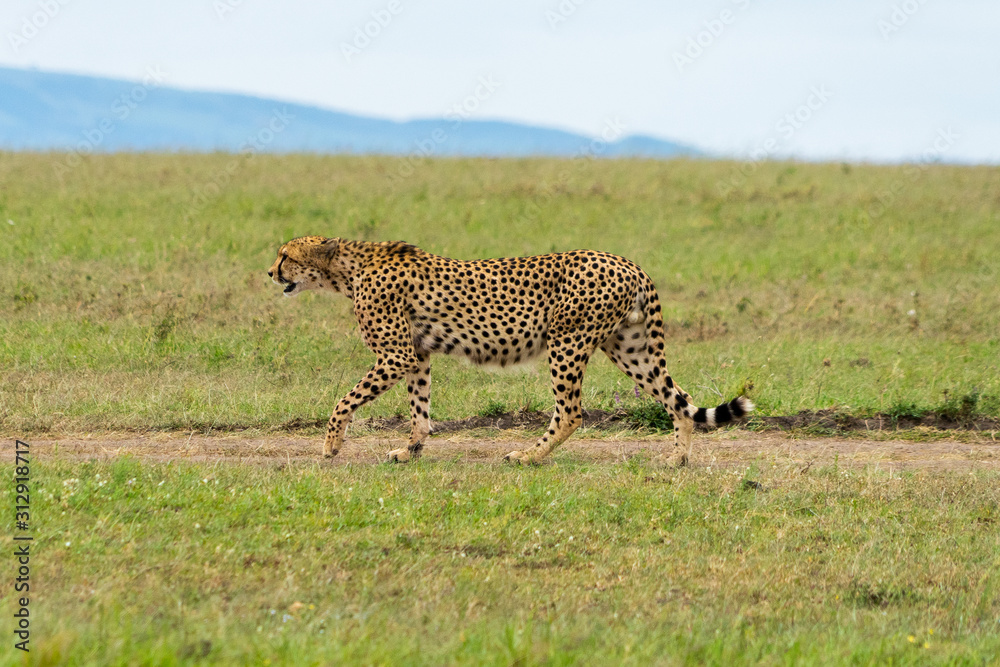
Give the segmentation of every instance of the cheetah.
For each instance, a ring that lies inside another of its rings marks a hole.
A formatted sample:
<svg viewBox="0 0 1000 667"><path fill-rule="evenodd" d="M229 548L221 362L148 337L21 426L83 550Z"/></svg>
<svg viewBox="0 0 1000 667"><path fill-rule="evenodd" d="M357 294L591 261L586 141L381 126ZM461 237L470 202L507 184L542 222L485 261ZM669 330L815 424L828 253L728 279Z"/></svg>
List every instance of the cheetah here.
<svg viewBox="0 0 1000 667"><path fill-rule="evenodd" d="M689 462L693 427L698 423L711 427L728 423L749 413L755 406L743 396L713 408L698 408L668 374L664 353L664 328L659 300L650 277L632 261L600 251L579 250L536 256L465 261L436 256L404 242L367 242L308 235L283 244L268 274L290 297L309 289L339 292L351 300L365 345L377 356L374 366L337 405L329 421L322 452L325 457L335 456L344 444L345 433L355 411L406 378L412 431L407 446L388 452L389 461L404 462L418 457L430 432L430 355L439 353L462 356L477 365L502 367L526 363L547 354L556 406L548 429L530 449L511 452L504 457L509 463L539 463L582 424L581 389L586 364L598 348L671 414L674 425L673 450L661 456L669 465L682 466Z"/></svg>

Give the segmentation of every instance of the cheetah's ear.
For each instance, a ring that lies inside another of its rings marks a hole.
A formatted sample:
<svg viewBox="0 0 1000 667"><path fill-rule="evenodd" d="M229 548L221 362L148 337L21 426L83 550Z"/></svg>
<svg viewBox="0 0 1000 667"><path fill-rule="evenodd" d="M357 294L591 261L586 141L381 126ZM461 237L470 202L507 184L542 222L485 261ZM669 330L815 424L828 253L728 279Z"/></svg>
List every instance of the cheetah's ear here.
<svg viewBox="0 0 1000 667"><path fill-rule="evenodd" d="M326 238L320 245L320 255L329 261L333 261L338 254L341 238Z"/></svg>

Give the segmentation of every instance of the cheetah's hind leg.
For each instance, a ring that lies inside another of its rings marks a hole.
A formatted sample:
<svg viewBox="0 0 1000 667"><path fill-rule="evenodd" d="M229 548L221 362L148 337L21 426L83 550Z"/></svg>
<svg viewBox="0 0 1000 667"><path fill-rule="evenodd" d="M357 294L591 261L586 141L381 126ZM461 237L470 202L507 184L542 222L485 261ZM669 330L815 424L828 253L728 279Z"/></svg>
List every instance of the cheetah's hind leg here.
<svg viewBox="0 0 1000 667"><path fill-rule="evenodd" d="M407 447L391 450L387 455L387 461L401 463L418 459L424 446L424 442L430 433L431 425L429 417L430 401L430 355L426 353L417 353L417 365L406 372L407 390L409 399L411 422L411 434Z"/></svg>

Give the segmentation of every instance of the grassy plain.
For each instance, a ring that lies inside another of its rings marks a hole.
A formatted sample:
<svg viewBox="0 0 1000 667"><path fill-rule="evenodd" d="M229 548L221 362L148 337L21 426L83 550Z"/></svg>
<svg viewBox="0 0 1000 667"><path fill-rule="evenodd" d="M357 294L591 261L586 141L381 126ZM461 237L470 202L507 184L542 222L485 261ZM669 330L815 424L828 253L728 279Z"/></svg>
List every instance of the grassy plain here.
<svg viewBox="0 0 1000 667"><path fill-rule="evenodd" d="M280 242L302 234L407 240L438 254L470 258L592 247L627 255L650 272L665 302L672 374L703 405L746 389L765 415L831 407L850 413L914 414L933 409L1000 415L1000 205L997 169L699 162L446 160L426 162L401 179L401 161L383 158L97 155L65 169L65 155L0 155L0 434L27 438L96 431L271 429L322 419L370 364L346 301L310 294L286 300L264 275ZM518 469L468 460L427 460L400 467L267 461L204 463L124 457L93 461L62 454L36 457L32 465L33 664L802 664L994 664L1000 651L999 477L985 465L960 472L801 466L763 456L743 466L663 472L640 456L615 464L589 462L567 447L542 468ZM447 359L436 360L433 419L549 405L545 370L494 376ZM635 406L631 383L599 358L588 371L583 398L587 407ZM398 389L362 411L361 417L402 413L406 403ZM21 659L5 641L0 662L16 665ZM13 487L0 489L10 509Z"/></svg>
<svg viewBox="0 0 1000 667"><path fill-rule="evenodd" d="M566 451L551 465L529 470L457 460L422 461L408 466L276 464L279 459L242 464L159 463L129 458L87 461L53 458L34 468L35 541L34 664L98 665L249 664L563 664L738 664L993 665L1000 654L1000 534L1000 478L995 471L936 472L826 466L807 470L764 456L749 466L662 471L638 457L616 464L587 462ZM21 662L5 641L3 664ZM13 496L9 484L0 493L8 506Z"/></svg>
<svg viewBox="0 0 1000 667"><path fill-rule="evenodd" d="M63 155L0 154L0 432L19 434L113 430L275 428L290 422L321 420L371 364L345 299L311 294L286 300L264 274L280 242L297 235L318 234L375 240L406 239L432 252L462 258L541 253L583 247L613 251L636 261L652 275L665 302L671 374L704 406L746 389L765 415L832 407L849 413L914 413L949 406L973 413L1000 415L1000 194L997 168L672 161L440 160L422 163L407 177L396 159L304 156L94 155L71 167ZM551 401L544 364L525 374L488 374L447 358L436 360L432 419L455 419L497 409L548 408ZM584 386L584 406L609 409L628 398L633 386L602 356L591 365ZM404 412L404 391L400 388L361 411L361 417Z"/></svg>

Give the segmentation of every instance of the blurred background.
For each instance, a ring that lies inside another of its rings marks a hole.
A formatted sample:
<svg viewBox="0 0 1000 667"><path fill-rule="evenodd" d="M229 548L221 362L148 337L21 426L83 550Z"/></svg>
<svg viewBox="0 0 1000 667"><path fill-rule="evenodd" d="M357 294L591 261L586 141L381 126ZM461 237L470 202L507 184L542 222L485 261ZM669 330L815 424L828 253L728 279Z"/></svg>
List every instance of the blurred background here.
<svg viewBox="0 0 1000 667"><path fill-rule="evenodd" d="M188 0L151 4L109 0L96 5L67 0L8 0L0 16L0 149L117 150L257 150L439 155L572 155L582 151L605 157L694 155L723 158L994 163L1000 159L1000 91L991 74L1000 70L1000 5L983 0L850 0L805 4L789 1L516 0L472 4L455 0L377 0L343 3Z"/></svg>

